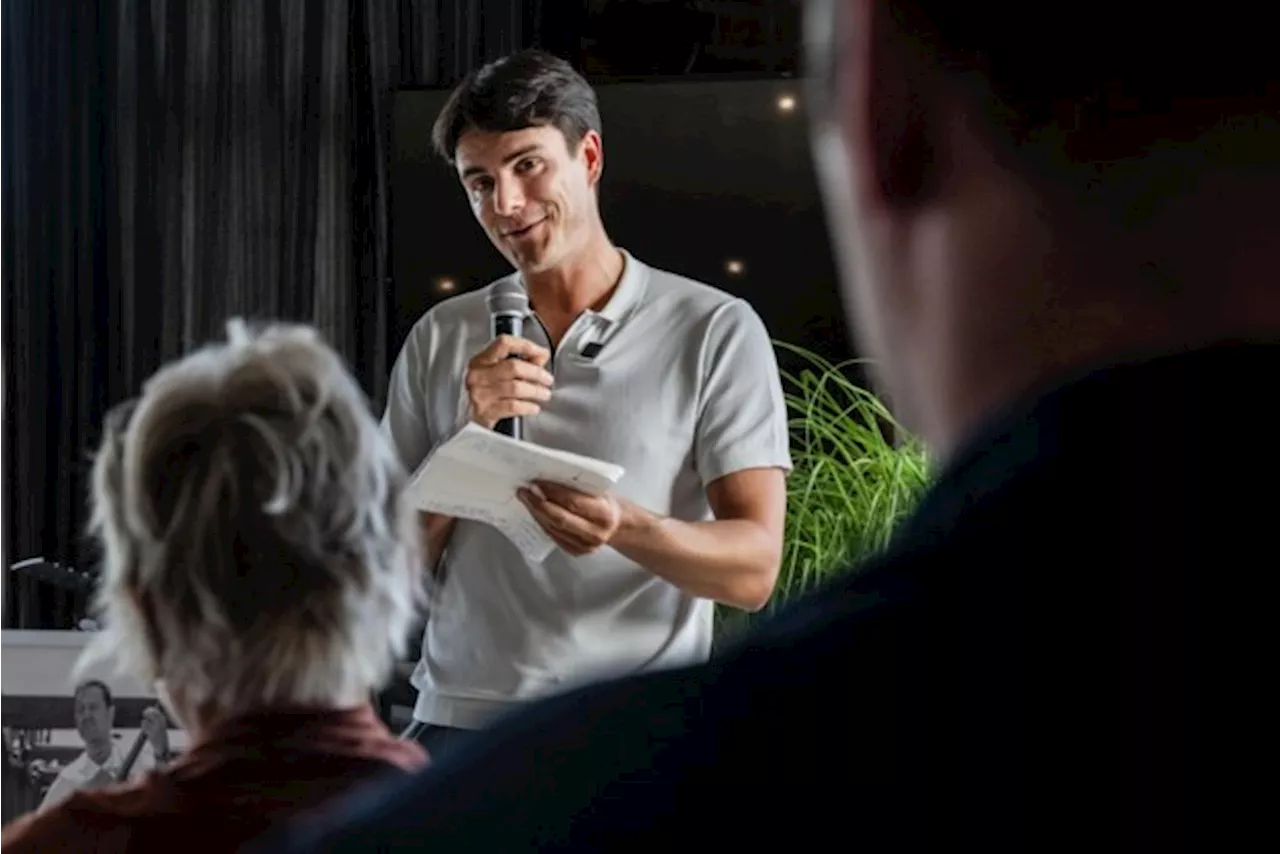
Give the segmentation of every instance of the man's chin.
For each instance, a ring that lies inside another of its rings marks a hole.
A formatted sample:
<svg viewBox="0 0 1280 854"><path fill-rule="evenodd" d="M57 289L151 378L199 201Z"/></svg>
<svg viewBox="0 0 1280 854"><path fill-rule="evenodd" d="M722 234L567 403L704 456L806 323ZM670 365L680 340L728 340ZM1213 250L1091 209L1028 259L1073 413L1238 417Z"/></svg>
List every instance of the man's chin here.
<svg viewBox="0 0 1280 854"><path fill-rule="evenodd" d="M553 268L555 265L554 260L548 252L532 252L519 254L511 259L515 267L521 272L527 274L537 274Z"/></svg>

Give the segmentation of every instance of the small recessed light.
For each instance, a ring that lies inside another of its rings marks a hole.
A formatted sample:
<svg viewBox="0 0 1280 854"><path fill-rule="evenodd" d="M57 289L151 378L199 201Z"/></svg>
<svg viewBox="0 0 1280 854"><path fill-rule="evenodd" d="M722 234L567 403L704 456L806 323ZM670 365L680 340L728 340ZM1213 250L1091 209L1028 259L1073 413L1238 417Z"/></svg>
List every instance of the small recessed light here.
<svg viewBox="0 0 1280 854"><path fill-rule="evenodd" d="M789 94L784 94L778 98L777 103L778 109L783 112L789 112L793 111L796 105L796 101L795 97Z"/></svg>
<svg viewBox="0 0 1280 854"><path fill-rule="evenodd" d="M455 291L457 287L457 284L453 278L443 277L436 280L436 286L437 290L442 293L451 293Z"/></svg>
<svg viewBox="0 0 1280 854"><path fill-rule="evenodd" d="M745 268L743 262L737 259L730 259L726 261L725 268L727 273L731 275L738 275L742 274Z"/></svg>

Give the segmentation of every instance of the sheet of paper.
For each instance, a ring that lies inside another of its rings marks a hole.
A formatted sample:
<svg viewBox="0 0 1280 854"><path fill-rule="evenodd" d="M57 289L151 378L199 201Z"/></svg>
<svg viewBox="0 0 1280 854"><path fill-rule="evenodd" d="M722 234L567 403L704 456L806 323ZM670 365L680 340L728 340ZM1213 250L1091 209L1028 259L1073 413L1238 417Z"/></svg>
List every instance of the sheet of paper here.
<svg viewBox="0 0 1280 854"><path fill-rule="evenodd" d="M419 510L473 520L493 526L507 536L529 562L543 562L556 547L516 496L517 489L535 480L553 481L590 494L601 494L614 486L625 472L621 466L579 455L518 441L470 423L451 439L439 447L412 477L407 494Z"/></svg>

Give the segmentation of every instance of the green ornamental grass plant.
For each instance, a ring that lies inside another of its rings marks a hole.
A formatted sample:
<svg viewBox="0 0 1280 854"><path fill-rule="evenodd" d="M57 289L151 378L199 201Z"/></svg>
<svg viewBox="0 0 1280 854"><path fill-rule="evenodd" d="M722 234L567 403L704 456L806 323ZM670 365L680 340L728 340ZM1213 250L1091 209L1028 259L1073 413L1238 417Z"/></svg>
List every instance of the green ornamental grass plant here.
<svg viewBox="0 0 1280 854"><path fill-rule="evenodd" d="M793 470L788 479L787 513L781 570L774 595L763 615L884 549L901 523L914 508L929 481L930 464L921 442L903 431L882 401L848 377L858 359L835 364L805 349L781 341L774 345L796 357L802 366L797 372L781 371L789 419ZM735 631L752 618L732 609L720 608L720 634Z"/></svg>

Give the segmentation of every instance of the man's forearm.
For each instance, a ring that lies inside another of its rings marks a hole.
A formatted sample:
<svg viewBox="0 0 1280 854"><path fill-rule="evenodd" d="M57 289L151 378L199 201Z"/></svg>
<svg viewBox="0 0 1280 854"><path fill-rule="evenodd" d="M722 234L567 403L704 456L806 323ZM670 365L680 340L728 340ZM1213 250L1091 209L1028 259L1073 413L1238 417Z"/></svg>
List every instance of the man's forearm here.
<svg viewBox="0 0 1280 854"><path fill-rule="evenodd" d="M766 525L746 519L729 519L700 522L687 522L661 517L626 501L622 507L623 520L609 545L653 573L691 594L750 611L759 610L767 603L776 581L781 559L781 542Z"/></svg>
<svg viewBox="0 0 1280 854"><path fill-rule="evenodd" d="M440 559L450 539L456 523L456 517L424 512L420 514L420 521L426 556L426 564L428 569L433 575L438 576Z"/></svg>

